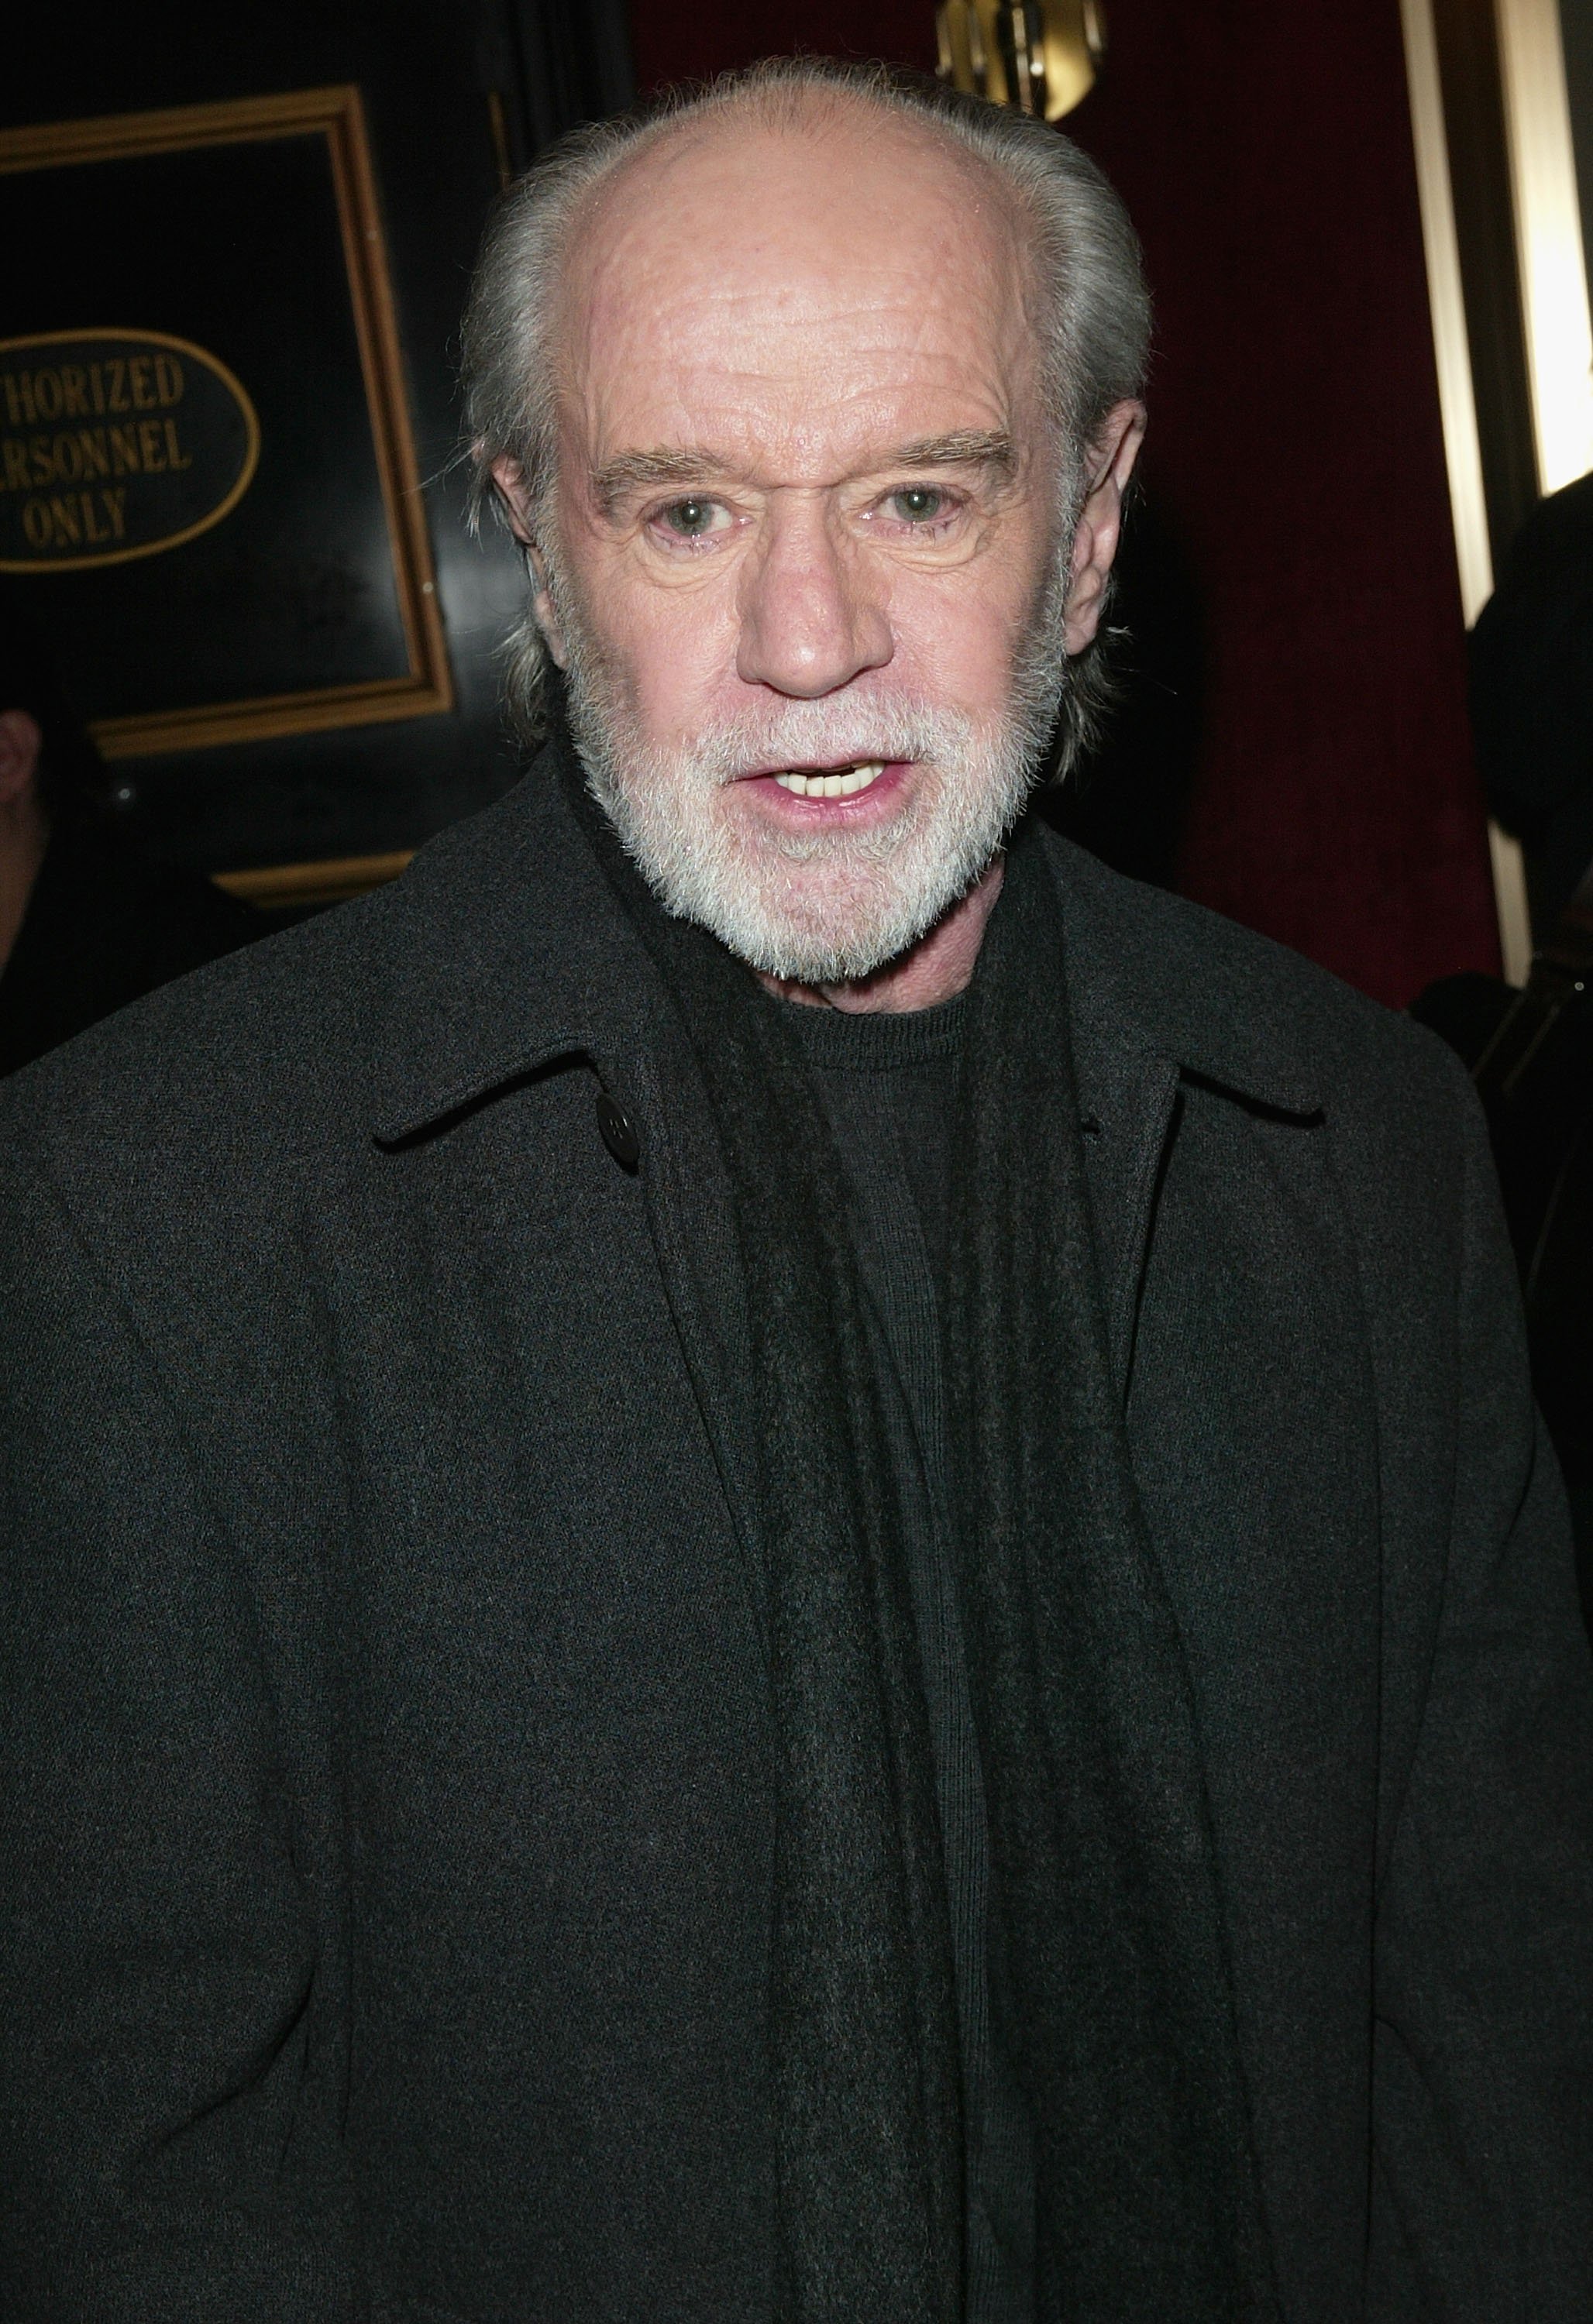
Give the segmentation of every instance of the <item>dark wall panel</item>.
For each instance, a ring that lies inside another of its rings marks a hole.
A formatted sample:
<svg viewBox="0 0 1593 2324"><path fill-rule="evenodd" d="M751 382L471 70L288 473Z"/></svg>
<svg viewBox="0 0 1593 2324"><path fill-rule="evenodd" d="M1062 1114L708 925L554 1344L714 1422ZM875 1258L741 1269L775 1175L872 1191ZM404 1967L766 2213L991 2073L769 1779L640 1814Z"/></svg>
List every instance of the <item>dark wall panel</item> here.
<svg viewBox="0 0 1593 2324"><path fill-rule="evenodd" d="M472 544L463 529L454 374L459 312L484 217L497 187L505 143L523 159L527 110L520 90L504 88L495 126L487 92L515 71L514 11L422 5L421 0L342 0L336 8L298 0L220 9L183 0L151 0L131 38L125 16L92 5L73 13L69 39L46 10L28 12L7 28L0 124L6 126L357 84L363 93L402 344L403 375L458 701L451 713L122 762L116 770L137 792L134 814L161 852L208 870L375 853L408 846L488 798L514 777L514 758L502 737L492 652L519 587L516 562L503 541ZM227 179L217 201L235 199L242 183L270 226L240 254L239 296L254 302L264 332L281 316L284 364L294 361L290 318L303 303L303 273L325 259L270 176L294 151L263 145L240 175L225 154L178 158L165 167L199 198L207 171ZM282 523L249 567L264 663L282 591L314 594L290 505L292 489L337 491L337 398L359 392L351 358L329 379L323 362L304 361L298 390L307 454L282 480ZM136 309L137 218L110 215L61 296L95 322L125 273ZM216 658L241 677L258 674L236 639L206 628L202 612L194 618L195 683ZM163 559L157 556L105 577L157 619ZM11 584L49 629L51 580ZM100 706L101 672L79 668L80 690L90 710ZM23 296L14 269L0 302ZM137 622L128 617L125 650L135 651ZM73 641L62 639L70 678Z"/></svg>
<svg viewBox="0 0 1593 2324"><path fill-rule="evenodd" d="M1203 595L1208 659L1206 732L1181 870L1186 891L1301 949L1384 999L1403 1004L1432 976L1497 962L1482 809L1464 705L1464 650L1396 0L1344 0L1329 12L1236 0L1196 16L1160 0L1115 8L1112 71L1079 114L1079 134L1128 198L1146 247L1159 309L1150 484L1184 541Z"/></svg>

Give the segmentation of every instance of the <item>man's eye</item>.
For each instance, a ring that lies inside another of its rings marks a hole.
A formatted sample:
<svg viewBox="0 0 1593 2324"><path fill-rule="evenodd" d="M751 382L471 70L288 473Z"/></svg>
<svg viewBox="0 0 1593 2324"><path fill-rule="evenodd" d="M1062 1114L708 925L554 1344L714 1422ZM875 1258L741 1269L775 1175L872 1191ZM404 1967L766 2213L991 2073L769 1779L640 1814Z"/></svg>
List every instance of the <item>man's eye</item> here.
<svg viewBox="0 0 1593 2324"><path fill-rule="evenodd" d="M948 495L940 487L904 487L890 496L889 505L895 515L911 524L924 524L943 514L948 505Z"/></svg>
<svg viewBox="0 0 1593 2324"><path fill-rule="evenodd" d="M718 503L704 498L688 497L670 504L659 513L659 521L669 530L682 538L694 539L702 537L716 528L716 521L722 513Z"/></svg>

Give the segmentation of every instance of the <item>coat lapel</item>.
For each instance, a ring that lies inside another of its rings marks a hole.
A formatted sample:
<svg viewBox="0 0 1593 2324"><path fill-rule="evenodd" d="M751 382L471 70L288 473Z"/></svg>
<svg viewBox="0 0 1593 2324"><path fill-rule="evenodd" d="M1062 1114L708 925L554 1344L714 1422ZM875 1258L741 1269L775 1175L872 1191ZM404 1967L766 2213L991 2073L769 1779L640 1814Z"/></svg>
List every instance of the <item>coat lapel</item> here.
<svg viewBox="0 0 1593 2324"><path fill-rule="evenodd" d="M1238 1102L1302 1120L1321 1117L1321 1102L1288 1056L1278 1054L1266 1037L1267 1014L1258 1010L1238 1016L1211 1010L1208 979L1191 958L1189 975L1181 974L1176 939L1185 908L1168 901L1170 942L1165 951L1147 954L1141 925L1129 929L1119 908L1120 883L1071 844L1048 834L1043 844L1062 899L1067 987L1083 1141L1116 1385L1120 1399L1127 1400L1141 1295L1153 1233L1157 1194L1176 1127L1180 1089L1185 1076L1231 1093Z"/></svg>
<svg viewBox="0 0 1593 2324"><path fill-rule="evenodd" d="M635 1125L645 1213L666 1296L745 1561L752 1612L767 1647L762 1572L752 1514L749 1349L743 1278L731 1236L729 1187L683 1026L562 798L551 745L498 807L424 848L401 884L399 901L408 910L411 974L389 993L373 1137L387 1149L444 1131L454 1120L562 1060L580 1058Z"/></svg>
<svg viewBox="0 0 1593 2324"><path fill-rule="evenodd" d="M581 1054L618 1078L646 1038L655 1010L643 954L561 804L548 752L542 754L523 781L487 814L445 833L421 852L394 893L408 921L402 950L411 968L387 992L379 1052L383 1064L372 1127L378 1142L392 1146L429 1131L560 1057Z"/></svg>
<svg viewBox="0 0 1593 2324"><path fill-rule="evenodd" d="M765 1614L752 1513L749 1346L742 1274L730 1231L729 1189L683 1027L563 802L551 749L498 806L422 849L394 899L408 923L402 952L410 968L384 994L381 1073L371 1130L388 1148L443 1130L451 1120L562 1059L579 1056L637 1124L647 1218L665 1288L746 1563L761 1632ZM1085 1152L1117 1392L1127 1396L1140 1296L1154 1226L1156 1196L1187 1074L1273 1111L1309 1120L1322 1109L1289 1059L1269 1052L1264 1012L1212 1011L1199 977L1179 974L1176 918L1169 947L1148 957L1139 925L1130 932L1117 906L1117 882L1074 846L1047 835L1046 851L1062 899L1068 987Z"/></svg>

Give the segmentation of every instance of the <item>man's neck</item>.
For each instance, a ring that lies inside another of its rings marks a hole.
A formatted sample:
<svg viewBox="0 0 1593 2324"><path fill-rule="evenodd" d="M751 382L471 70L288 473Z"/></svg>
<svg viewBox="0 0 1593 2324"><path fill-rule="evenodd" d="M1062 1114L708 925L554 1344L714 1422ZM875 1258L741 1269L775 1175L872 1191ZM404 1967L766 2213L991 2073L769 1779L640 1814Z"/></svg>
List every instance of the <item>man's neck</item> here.
<svg viewBox="0 0 1593 2324"><path fill-rule="evenodd" d="M826 1007L849 1013L906 1013L935 1007L959 995L970 982L988 919L1001 889L1005 858L998 853L977 882L908 952L866 978L836 984L810 985L759 973L765 989L782 998L804 1005Z"/></svg>

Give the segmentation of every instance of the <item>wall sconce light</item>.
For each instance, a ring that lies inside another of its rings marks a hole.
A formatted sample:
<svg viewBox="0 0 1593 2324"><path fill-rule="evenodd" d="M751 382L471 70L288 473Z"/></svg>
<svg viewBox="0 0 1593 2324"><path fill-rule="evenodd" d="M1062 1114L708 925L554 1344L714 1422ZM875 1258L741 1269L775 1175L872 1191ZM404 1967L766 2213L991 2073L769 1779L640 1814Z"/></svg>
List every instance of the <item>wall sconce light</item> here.
<svg viewBox="0 0 1593 2324"><path fill-rule="evenodd" d="M940 0L936 12L940 78L956 88L1054 122L1073 109L1092 87L1105 50L1104 19L1098 0Z"/></svg>

